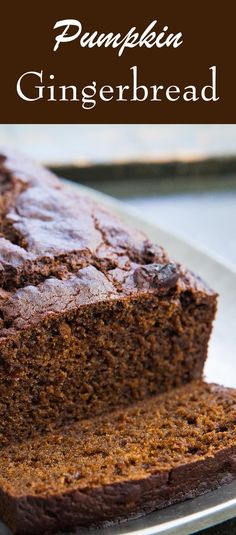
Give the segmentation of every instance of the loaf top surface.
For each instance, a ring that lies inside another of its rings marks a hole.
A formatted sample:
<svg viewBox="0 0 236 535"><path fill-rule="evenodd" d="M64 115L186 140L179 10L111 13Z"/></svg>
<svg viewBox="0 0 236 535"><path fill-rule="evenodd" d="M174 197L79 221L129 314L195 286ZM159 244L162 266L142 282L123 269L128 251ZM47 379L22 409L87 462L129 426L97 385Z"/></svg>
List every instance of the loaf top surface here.
<svg viewBox="0 0 236 535"><path fill-rule="evenodd" d="M137 403L122 410L72 424L62 430L27 440L19 447L16 443L3 448L0 453L0 487L6 492L14 496L50 496L63 494L75 490L82 490L140 480L153 476L161 476L160 484L164 485L181 483L185 486L187 478L198 477L199 470L205 471L206 481L212 468L209 463L220 454L224 456L230 471L230 463L234 464L234 473L236 460L236 390L221 387L200 382L193 383L187 386ZM213 470L217 472L217 460Z"/></svg>
<svg viewBox="0 0 236 535"><path fill-rule="evenodd" d="M51 172L20 156L7 150L0 150L0 332L5 332L10 324L20 328L34 318L50 312L58 313L81 305L124 297L141 292L165 292L175 287L179 292L188 287L193 291L214 295L200 279L187 272L171 261L162 247L153 245L147 237L139 231L127 228L118 218L90 199L82 196L59 180Z"/></svg>

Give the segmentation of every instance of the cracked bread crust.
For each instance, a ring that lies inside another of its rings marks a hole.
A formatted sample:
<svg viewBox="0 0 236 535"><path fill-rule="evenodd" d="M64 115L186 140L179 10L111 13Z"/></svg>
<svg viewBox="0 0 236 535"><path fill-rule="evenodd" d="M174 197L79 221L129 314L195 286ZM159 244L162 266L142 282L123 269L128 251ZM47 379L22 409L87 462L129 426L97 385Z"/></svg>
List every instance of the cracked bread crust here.
<svg viewBox="0 0 236 535"><path fill-rule="evenodd" d="M13 154L0 155L0 233L0 335L4 336L7 329L14 324L23 328L25 317L27 326L30 317L54 312L58 309L65 310L77 296L76 306L90 303L94 296L94 301L114 298L147 291L167 290L176 285L180 278L180 289L194 286L201 291L214 294L201 281L175 264L171 264L166 252L159 246L155 246L140 232L127 229L115 216L110 214L88 198L82 197L63 185L53 174ZM169 275L157 278L154 284L153 269L164 268ZM60 300L60 305L56 306L55 301L57 295ZM90 282L93 289L96 285L96 292L89 291ZM28 310L31 304L31 310L25 315L23 310ZM141 274L146 272L145 277Z"/></svg>
<svg viewBox="0 0 236 535"><path fill-rule="evenodd" d="M123 270L129 269L133 263L142 264L158 261L163 263L168 259L161 247L154 247L142 233L134 230L130 231L114 216L104 210L91 200L78 194L60 182L50 173L33 166L27 167L21 160L17 162L7 157L0 159L0 181L1 203L0 207L1 223L1 239L0 260L1 264L0 281L4 289L15 288L42 281L52 275L62 279L84 267L92 264L99 270L105 273L113 268L118 267Z"/></svg>

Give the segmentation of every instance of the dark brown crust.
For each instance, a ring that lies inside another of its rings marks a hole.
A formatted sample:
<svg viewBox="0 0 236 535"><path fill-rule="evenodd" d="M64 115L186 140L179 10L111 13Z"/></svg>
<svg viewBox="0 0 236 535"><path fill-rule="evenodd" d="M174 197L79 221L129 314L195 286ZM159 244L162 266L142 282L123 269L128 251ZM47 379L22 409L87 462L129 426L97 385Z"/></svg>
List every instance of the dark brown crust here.
<svg viewBox="0 0 236 535"><path fill-rule="evenodd" d="M25 497L13 499L15 510L15 526L12 526L14 535L45 535L52 533L70 531L74 528L87 527L105 527L108 522L122 521L144 515L188 499L192 499L217 488L234 480L236 476L236 446L218 453L213 457L174 469L168 473L154 475L142 480L133 482L127 482L97 489L55 496L49 498Z"/></svg>
<svg viewBox="0 0 236 535"><path fill-rule="evenodd" d="M154 248L145 235L135 230L129 230L116 218L88 198L78 195L76 191L67 187L52 174L32 164L28 164L21 158L15 161L12 156L7 154L0 161L0 185L1 201L0 205L1 227L2 232L0 254L0 281L4 289L12 291L28 284L36 284L42 282L50 276L64 280L81 268L93 265L100 271L105 273L117 267L123 271L131 270L132 264L136 265L149 263L158 258L165 263L165 256L163 250L159 247Z"/></svg>
<svg viewBox="0 0 236 535"><path fill-rule="evenodd" d="M60 311L66 310L69 295L73 300L75 293L75 284L80 290L80 305L87 303L87 295L82 286L80 272L92 279L96 279L96 300L120 298L144 291L149 292L168 289L177 285L179 278L181 287L193 287L210 295L212 292L198 279L183 272L178 266L170 264L168 256L161 247L153 245L143 233L127 228L120 220L86 197L82 197L59 181L53 174L21 158L6 152L0 155L0 337L10 336L16 327L11 315L19 317L20 329L24 327L24 309L27 301L28 309L32 300L31 312L28 321L35 316L34 299L42 303L42 309L45 315L52 312L51 300L60 287Z"/></svg>

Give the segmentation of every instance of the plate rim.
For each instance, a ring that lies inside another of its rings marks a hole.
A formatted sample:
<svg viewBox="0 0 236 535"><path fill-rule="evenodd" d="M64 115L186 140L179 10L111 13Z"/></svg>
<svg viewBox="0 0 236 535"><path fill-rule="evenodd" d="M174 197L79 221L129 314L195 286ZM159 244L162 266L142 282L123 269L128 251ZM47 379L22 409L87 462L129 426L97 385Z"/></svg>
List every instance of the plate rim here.
<svg viewBox="0 0 236 535"><path fill-rule="evenodd" d="M202 254L206 256L218 264L227 269L236 275L236 265L229 261L219 254L209 249L205 245L200 243L196 240L191 240L186 237L180 232L171 229L166 225L164 225L159 222L151 221L145 217L140 209L135 207L128 203L124 203L122 200L113 197L107 194L79 183L74 182L68 179L62 179L70 188L71 186L84 195L92 197L95 201L103 203L108 208L114 208L119 214L123 213L129 217L134 218L134 220L141 221L147 226L149 226L161 231L171 238L173 238L187 245Z"/></svg>

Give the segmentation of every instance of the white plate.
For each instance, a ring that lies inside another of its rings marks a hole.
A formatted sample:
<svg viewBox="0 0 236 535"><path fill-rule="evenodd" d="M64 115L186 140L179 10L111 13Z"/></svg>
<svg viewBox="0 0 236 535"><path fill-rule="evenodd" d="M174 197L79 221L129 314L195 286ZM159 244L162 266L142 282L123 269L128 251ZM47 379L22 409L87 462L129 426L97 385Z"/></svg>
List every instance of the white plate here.
<svg viewBox="0 0 236 535"><path fill-rule="evenodd" d="M101 202L111 210L119 215L129 224L144 231L155 242L164 246L170 255L194 271L219 293L219 306L209 349L209 355L205 370L206 380L213 382L217 382L226 386L236 387L235 359L236 339L236 267L225 263L222 259L215 256L209 255L207 251L188 243L180 237L169 232L161 226L148 223L145 219L145 214L141 214L135 209L114 199L83 186L74 186L83 194L88 195ZM96 530L95 534L106 535L188 535L236 516L236 481L230 484L193 500L189 500L138 519ZM0 535L8 535L9 531L0 523Z"/></svg>

